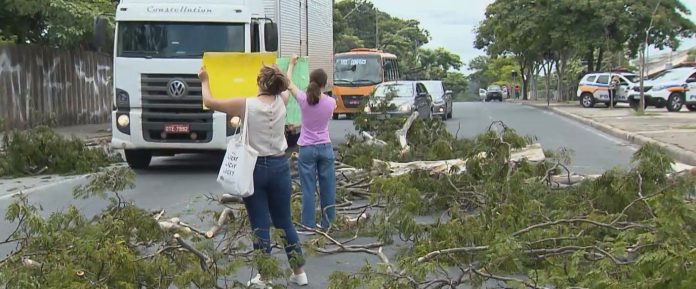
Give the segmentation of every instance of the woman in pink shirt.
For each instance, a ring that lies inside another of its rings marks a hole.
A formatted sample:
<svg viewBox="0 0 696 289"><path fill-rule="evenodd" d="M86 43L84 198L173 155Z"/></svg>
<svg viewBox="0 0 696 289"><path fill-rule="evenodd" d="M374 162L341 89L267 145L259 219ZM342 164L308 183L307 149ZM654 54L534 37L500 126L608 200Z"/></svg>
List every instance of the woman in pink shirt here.
<svg viewBox="0 0 696 289"><path fill-rule="evenodd" d="M300 146L298 166L302 195L301 224L305 227L298 230L299 234L311 234L313 229L328 229L335 218L335 206L336 182L334 162L335 158L333 149L329 134L329 124L336 106L336 100L322 93L327 83L327 73L320 68L310 73L310 81L306 93L298 89L294 84L290 84L289 89L296 99L301 109L302 118L301 125L301 133L297 144ZM319 190L321 210L321 225L317 228L315 210L315 199L317 180L319 184ZM292 73L298 56L293 56L288 67L288 78L292 81Z"/></svg>

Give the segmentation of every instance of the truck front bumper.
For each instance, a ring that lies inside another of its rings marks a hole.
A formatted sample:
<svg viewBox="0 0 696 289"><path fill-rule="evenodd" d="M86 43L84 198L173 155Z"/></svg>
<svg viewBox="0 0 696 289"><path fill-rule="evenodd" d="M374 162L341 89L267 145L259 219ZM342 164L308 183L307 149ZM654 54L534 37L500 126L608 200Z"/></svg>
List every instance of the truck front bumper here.
<svg viewBox="0 0 696 289"><path fill-rule="evenodd" d="M227 114L216 112L212 114L212 135L207 140L195 141L190 140L186 141L169 140L165 139L153 141L144 139L142 110L133 109L129 111L116 111L112 112L112 133L111 148L118 149L158 150L175 152L180 151L195 151L218 150L226 150L227 141L232 137L227 135ZM128 116L129 121L128 125L123 127L119 126L118 118L124 114Z"/></svg>

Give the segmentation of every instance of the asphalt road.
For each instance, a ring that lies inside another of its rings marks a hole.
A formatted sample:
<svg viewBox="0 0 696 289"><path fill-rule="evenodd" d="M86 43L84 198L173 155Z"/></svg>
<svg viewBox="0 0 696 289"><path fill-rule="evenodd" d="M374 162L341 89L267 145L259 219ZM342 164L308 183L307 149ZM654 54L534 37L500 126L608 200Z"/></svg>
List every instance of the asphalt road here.
<svg viewBox="0 0 696 289"><path fill-rule="evenodd" d="M622 141L580 124L548 112L517 104L501 103L456 103L454 109L454 118L447 121L448 129L453 133L458 133L459 137L472 137L486 130L493 121L499 120L523 134L536 136L545 149L569 148L575 152L571 169L581 173L600 173L615 166L627 167L635 148ZM207 201L202 195L220 193L220 187L215 181L219 162L217 158L195 155L183 155L173 158L158 158L154 160L152 169L138 173L135 189L126 192L123 196L134 201L141 207L153 210L165 208L168 217L179 216L185 221L194 224L199 223L195 215L204 210L221 210L218 206ZM73 200L71 193L75 182L68 182L30 193L29 199L34 203L40 204L47 216L51 212L64 210L69 204L75 205L87 215L92 215L102 210L106 202L92 199L88 200ZM310 278L310 286L304 288L326 288L328 276L335 271L353 272L364 265L364 261L377 262L375 257L359 254L331 256L314 256L309 258L306 268ZM344 140L345 134L354 132L351 120L338 120L331 123L332 140L337 143ZM3 221L0 225L0 242L14 229L12 224ZM2 215L11 201L7 196L0 196L0 211ZM0 249L0 257L13 250L11 246L2 245ZM250 270L242 270L237 278L249 278ZM284 254L277 252L276 256L285 261Z"/></svg>

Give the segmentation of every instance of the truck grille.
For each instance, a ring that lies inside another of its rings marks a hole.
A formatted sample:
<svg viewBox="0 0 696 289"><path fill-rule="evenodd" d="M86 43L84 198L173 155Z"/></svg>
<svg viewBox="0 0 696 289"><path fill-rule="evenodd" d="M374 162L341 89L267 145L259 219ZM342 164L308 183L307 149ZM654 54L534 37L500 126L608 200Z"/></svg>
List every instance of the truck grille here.
<svg viewBox="0 0 696 289"><path fill-rule="evenodd" d="M213 134L213 112L203 110L202 105L201 83L195 74L141 74L141 85L143 116L143 136L146 141L153 142L169 142L182 143L211 142ZM177 124L186 123L189 127L189 134L163 134L166 124ZM170 91L170 86L175 82L180 85ZM180 84L184 85L183 89Z"/></svg>
<svg viewBox="0 0 696 289"><path fill-rule="evenodd" d="M344 95L341 97L345 108L359 108L362 103L364 97L363 96L355 95Z"/></svg>

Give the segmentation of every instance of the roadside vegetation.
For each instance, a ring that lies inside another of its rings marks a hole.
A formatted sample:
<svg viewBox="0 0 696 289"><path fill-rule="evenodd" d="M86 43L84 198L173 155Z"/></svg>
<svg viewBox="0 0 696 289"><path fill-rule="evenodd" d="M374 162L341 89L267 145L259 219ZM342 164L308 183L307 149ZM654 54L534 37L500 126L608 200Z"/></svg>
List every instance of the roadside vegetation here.
<svg viewBox="0 0 696 289"><path fill-rule="evenodd" d="M304 244L308 254L364 254L377 256L378 262L368 262L360 272L333 272L330 288L448 288L466 284L476 287L494 279L509 288L686 288L696 285L696 269L692 263L696 241L696 206L691 202L696 184L690 173L672 171L672 161L660 147L646 144L635 153L631 170L613 169L600 176L581 176L568 171L572 151L541 151L534 149L535 137L521 136L501 122L493 123L487 131L470 140L449 134L440 120L427 121L398 119L374 120L359 115L353 122L362 133L337 149L338 221L327 234L319 233ZM164 210L147 211L128 201L120 192L133 187L134 172L127 168L108 168L94 175L89 183L74 190L74 198L105 198L110 204L95 216L86 216L74 206L46 217L22 195L17 196L4 215L17 229L2 242L17 246L10 256L0 261L0 288L170 288L245 288L244 281L234 277L239 270L252 264L279 282L289 275L278 260L257 255L251 250L245 210L230 196L207 196L215 212L200 212L201 223L188 224L177 217L169 218ZM404 244L395 256L387 256L383 249L398 243ZM274 232L274 242L282 248L282 239Z"/></svg>
<svg viewBox="0 0 696 289"><path fill-rule="evenodd" d="M688 18L691 13L683 1L674 0L664 1L638 0L634 1L609 0L605 1L580 1L566 0L550 1L496 0L486 8L486 18L476 28L475 48L486 50L487 55L470 61L470 69L479 71L470 78L470 82L479 83L481 88L496 82L520 84L523 98L527 100L532 92L532 97L544 99L554 90L560 92L557 101L573 99L578 81L583 74L617 68L640 69L639 65L633 64L628 60L642 57L648 46L660 49L669 48L676 49L680 47L680 40L692 37L696 31L696 25ZM518 72L515 80L512 76L512 70Z"/></svg>
<svg viewBox="0 0 696 289"><path fill-rule="evenodd" d="M86 147L82 140L75 138L66 138L56 133L46 126L40 126L27 130L15 130L7 132L3 137L0 153L0 176L18 177L45 174L81 174L95 172L99 169L119 161L120 156L111 154L101 147L92 148Z"/></svg>

